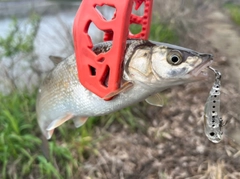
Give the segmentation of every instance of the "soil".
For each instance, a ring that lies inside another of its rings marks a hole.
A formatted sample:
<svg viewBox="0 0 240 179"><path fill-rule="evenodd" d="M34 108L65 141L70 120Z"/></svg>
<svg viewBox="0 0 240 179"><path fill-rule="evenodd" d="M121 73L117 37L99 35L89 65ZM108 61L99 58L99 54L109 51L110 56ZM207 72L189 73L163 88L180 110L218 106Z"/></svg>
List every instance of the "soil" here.
<svg viewBox="0 0 240 179"><path fill-rule="evenodd" d="M99 149L98 155L91 156L79 170L82 170L82 175L77 178L90 178L125 179L168 179L172 178L181 179L205 179L240 178L240 135L239 102L240 98L239 94L240 42L240 27L236 26L231 20L227 10L223 6L224 1L182 1L168 2L160 0L154 6L162 19L172 23L173 27L179 27L180 41L180 45L199 51L212 53L214 57L213 67L222 72L222 78L221 111L223 120L227 123L224 127L224 138L220 143L214 144L206 138L203 128L203 117L204 106L213 82L213 73L209 72L209 80L176 87L162 93L167 100L166 105L162 108L151 106L141 103L145 108L146 116L139 119L138 124L144 127L144 130L132 130L128 127L119 128L117 123L112 125L107 129L96 129L99 131L98 135L107 135L107 137L95 146ZM139 107L134 105L133 110ZM166 13L175 11L175 13Z"/></svg>

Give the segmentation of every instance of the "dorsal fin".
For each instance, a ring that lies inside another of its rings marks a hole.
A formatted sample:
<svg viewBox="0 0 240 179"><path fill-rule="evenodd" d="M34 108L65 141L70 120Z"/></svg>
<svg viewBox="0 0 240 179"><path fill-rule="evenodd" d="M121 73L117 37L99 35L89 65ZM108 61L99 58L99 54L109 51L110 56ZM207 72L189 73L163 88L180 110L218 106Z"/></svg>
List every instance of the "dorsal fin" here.
<svg viewBox="0 0 240 179"><path fill-rule="evenodd" d="M49 57L52 62L53 62L55 66L57 65L65 59L63 57L55 56L50 55Z"/></svg>

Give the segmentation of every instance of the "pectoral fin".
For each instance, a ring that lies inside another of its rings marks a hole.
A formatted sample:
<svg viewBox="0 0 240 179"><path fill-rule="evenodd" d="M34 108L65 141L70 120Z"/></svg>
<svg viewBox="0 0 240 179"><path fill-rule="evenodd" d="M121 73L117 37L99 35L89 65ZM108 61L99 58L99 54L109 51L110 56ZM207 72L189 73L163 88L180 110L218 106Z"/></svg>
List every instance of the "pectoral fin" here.
<svg viewBox="0 0 240 179"><path fill-rule="evenodd" d="M88 117L75 117L72 119L76 128L79 128L81 126L87 121Z"/></svg>
<svg viewBox="0 0 240 179"><path fill-rule="evenodd" d="M47 130L47 139L50 139L54 131L54 129L58 127L68 120L72 118L73 116L72 114L68 114L64 117L59 119L57 119L51 122L49 126L48 126L46 130Z"/></svg>
<svg viewBox="0 0 240 179"><path fill-rule="evenodd" d="M125 82L120 88L113 92L109 94L102 98L105 100L111 99L112 98L119 94L128 90L133 86L133 83L131 82Z"/></svg>
<svg viewBox="0 0 240 179"><path fill-rule="evenodd" d="M146 99L144 100L151 105L158 106L158 107L162 107L164 104L164 102L160 94L158 93L155 94L150 96Z"/></svg>

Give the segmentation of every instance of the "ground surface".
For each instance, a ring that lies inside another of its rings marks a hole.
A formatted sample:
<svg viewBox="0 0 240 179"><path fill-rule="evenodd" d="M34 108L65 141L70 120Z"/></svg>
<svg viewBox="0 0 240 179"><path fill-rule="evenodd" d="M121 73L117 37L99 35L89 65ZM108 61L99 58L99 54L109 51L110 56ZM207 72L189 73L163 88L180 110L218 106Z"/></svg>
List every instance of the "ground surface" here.
<svg viewBox="0 0 240 179"><path fill-rule="evenodd" d="M147 115L139 120L139 125L143 125L148 126L146 130L131 131L128 127L119 129L115 124L106 129L95 129L100 131L95 135L103 135L108 136L96 145L100 153L96 156L90 156L83 166L79 167L83 176L77 176L75 177L82 178L136 179L174 178L179 179L191 178L192 179L199 178L203 179L240 178L240 136L239 115L238 111L239 107L239 98L240 29L231 21L228 13L218 1L205 2L199 1L181 1L165 3L165 1L160 1L155 6L158 10L159 14L162 18L170 21L175 26L180 28L179 32L181 34L180 44L198 51L209 52L215 55L213 66L222 72L222 82L221 111L224 121L227 121L224 131L225 135L223 141L218 144L211 143L205 136L203 129L203 121L202 117L205 103L213 81L212 72L208 81L200 82L174 88L163 93L167 100L167 104L163 108L159 108L146 105Z"/></svg>

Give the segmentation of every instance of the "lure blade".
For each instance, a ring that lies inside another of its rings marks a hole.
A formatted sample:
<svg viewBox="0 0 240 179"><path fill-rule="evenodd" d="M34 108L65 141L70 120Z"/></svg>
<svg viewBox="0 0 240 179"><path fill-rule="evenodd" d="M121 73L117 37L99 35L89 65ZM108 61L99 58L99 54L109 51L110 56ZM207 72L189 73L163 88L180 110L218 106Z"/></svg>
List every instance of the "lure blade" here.
<svg viewBox="0 0 240 179"><path fill-rule="evenodd" d="M223 135L223 131L222 130L223 124L222 120L220 116L220 97L221 77L221 73L215 69L211 67L208 68L211 70L215 73L215 80L206 102L205 106L204 115L204 126L205 134L210 141L214 143L219 143L222 139Z"/></svg>

